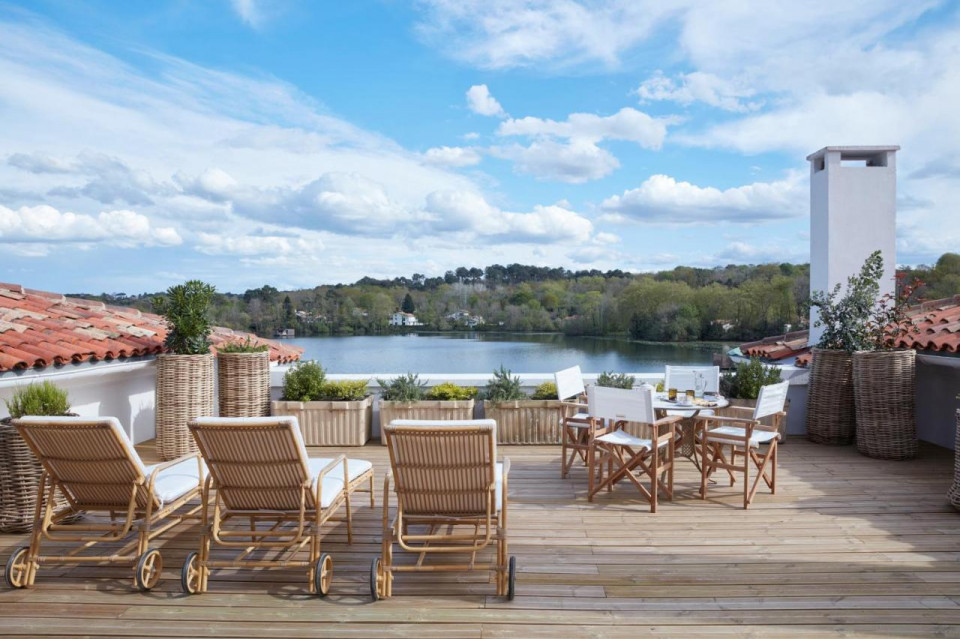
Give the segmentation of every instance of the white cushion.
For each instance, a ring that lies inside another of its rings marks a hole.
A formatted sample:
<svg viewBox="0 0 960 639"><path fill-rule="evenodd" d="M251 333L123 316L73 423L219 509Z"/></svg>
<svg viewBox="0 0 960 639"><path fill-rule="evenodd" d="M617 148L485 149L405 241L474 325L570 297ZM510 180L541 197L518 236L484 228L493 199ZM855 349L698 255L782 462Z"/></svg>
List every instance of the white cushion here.
<svg viewBox="0 0 960 639"><path fill-rule="evenodd" d="M617 430L600 436L596 439L602 442L616 445L627 446L638 448L652 449L652 440L637 437L622 430ZM666 440L660 443L661 447L666 445L670 442Z"/></svg>
<svg viewBox="0 0 960 639"><path fill-rule="evenodd" d="M352 482L368 471L372 469L372 463L366 460L358 459L347 459L348 480ZM342 462L330 473L342 479L343 473ZM333 460L327 459L326 462L328 463Z"/></svg>
<svg viewBox="0 0 960 639"><path fill-rule="evenodd" d="M724 426L709 430L709 440L712 442L734 445L742 444L742 441L724 438L725 435L742 438L746 437L746 429L741 427L731 426ZM751 436L750 443L751 447L757 447L762 444L768 443L778 437L778 432L759 430L754 430Z"/></svg>
<svg viewBox="0 0 960 639"><path fill-rule="evenodd" d="M343 493L344 487L342 468L336 468L323 476L320 504L321 508L327 508ZM335 460L331 458L313 458L308 460L308 467L311 480L311 486L315 489L317 480L321 471Z"/></svg>
<svg viewBox="0 0 960 639"><path fill-rule="evenodd" d="M503 492L502 488L503 484L503 464L497 461L495 469L495 501L497 512L501 511L503 499Z"/></svg>
<svg viewBox="0 0 960 639"><path fill-rule="evenodd" d="M176 500L190 491L199 487L202 480L206 475L206 467L201 462L199 472L197 459L191 458L165 469L159 471L154 487L154 493L161 507ZM148 479L158 464L145 466L145 474Z"/></svg>

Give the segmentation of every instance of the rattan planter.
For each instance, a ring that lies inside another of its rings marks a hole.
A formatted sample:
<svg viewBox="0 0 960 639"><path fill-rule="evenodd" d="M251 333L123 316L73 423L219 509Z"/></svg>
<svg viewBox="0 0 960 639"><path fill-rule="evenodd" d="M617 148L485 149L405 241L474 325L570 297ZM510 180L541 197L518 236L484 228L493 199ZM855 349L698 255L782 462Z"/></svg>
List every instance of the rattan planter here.
<svg viewBox="0 0 960 639"><path fill-rule="evenodd" d="M564 403L559 400L519 400L498 403L483 401L485 418L495 420L497 424L498 442L504 444L521 444L536 445L561 443L560 421L563 415Z"/></svg>
<svg viewBox="0 0 960 639"><path fill-rule="evenodd" d="M396 419L439 420L469 420L473 418L475 400L424 400L412 402L407 402L380 400L379 409L381 434L384 426ZM385 443L384 439L381 435L381 443Z"/></svg>
<svg viewBox="0 0 960 639"><path fill-rule="evenodd" d="M269 353L265 351L250 353L218 353L217 357L218 375L219 415L223 417L257 417L270 415L270 386Z"/></svg>
<svg viewBox="0 0 960 639"><path fill-rule="evenodd" d="M873 352L863 351L854 353L852 363L855 401L856 405L856 439L859 452L872 458L898 460L916 457L918 447L915 414L915 350L895 350Z"/></svg>
<svg viewBox="0 0 960 639"><path fill-rule="evenodd" d="M214 384L214 354L192 355L162 354L158 356L156 400L156 443L158 454L162 460L170 460L196 450L196 445L187 427L188 421L197 417L214 415L215 407Z"/></svg>
<svg viewBox="0 0 960 639"><path fill-rule="evenodd" d="M955 509L960 510L960 409L955 412L956 420L955 458L954 473L954 478L953 483L947 495L949 500Z"/></svg>
<svg viewBox="0 0 960 639"><path fill-rule="evenodd" d="M845 351L813 349L810 377L806 425L807 438L814 442L832 445L846 445L853 442L855 435L855 404L852 377L852 354Z"/></svg>
<svg viewBox="0 0 960 639"><path fill-rule="evenodd" d="M0 533L14 533L27 532L32 529L35 513L37 494L42 467L14 427L9 423L0 423ZM58 491L56 505L57 511L67 506L65 499Z"/></svg>
<svg viewBox="0 0 960 639"><path fill-rule="evenodd" d="M278 416L295 416L298 420L305 444L309 446L364 446L372 436L372 413L373 397L369 396L359 401L319 401L301 402L280 400L272 402L272 414Z"/></svg>

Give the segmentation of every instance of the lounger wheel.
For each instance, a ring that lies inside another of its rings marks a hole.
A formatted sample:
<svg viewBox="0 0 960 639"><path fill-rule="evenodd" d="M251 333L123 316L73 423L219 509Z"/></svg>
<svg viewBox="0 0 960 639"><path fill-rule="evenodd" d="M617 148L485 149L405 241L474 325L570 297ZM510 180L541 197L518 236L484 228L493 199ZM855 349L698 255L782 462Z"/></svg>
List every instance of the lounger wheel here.
<svg viewBox="0 0 960 639"><path fill-rule="evenodd" d="M194 594L199 593L201 572L199 565L198 553L195 550L187 555L181 571L181 587L184 593L189 594Z"/></svg>
<svg viewBox="0 0 960 639"><path fill-rule="evenodd" d="M515 556L510 556L508 564L508 587L506 596L508 601L512 601L515 596L516 574L516 560Z"/></svg>
<svg viewBox="0 0 960 639"><path fill-rule="evenodd" d="M135 574L135 582L138 589L142 592L150 591L159 582L163 566L162 557L160 551L156 549L149 549L140 556L137 564Z"/></svg>
<svg viewBox="0 0 960 639"><path fill-rule="evenodd" d="M333 575L333 564L332 557L327 553L322 553L314 567L314 593L321 597L326 597L329 593Z"/></svg>
<svg viewBox="0 0 960 639"><path fill-rule="evenodd" d="M8 587L14 589L26 588L26 578L29 565L27 559L29 547L22 546L15 549L7 561L4 576L5 581Z"/></svg>
<svg viewBox="0 0 960 639"><path fill-rule="evenodd" d="M370 580L370 589L372 602L380 599L383 591L383 586L385 579L381 558L377 557L371 561Z"/></svg>

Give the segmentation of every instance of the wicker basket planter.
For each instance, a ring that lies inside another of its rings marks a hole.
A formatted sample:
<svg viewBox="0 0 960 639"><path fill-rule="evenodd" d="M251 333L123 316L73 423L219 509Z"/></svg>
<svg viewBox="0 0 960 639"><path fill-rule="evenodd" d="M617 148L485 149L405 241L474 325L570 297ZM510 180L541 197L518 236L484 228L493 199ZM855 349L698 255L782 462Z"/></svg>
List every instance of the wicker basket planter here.
<svg viewBox="0 0 960 639"><path fill-rule="evenodd" d="M217 354L219 405L219 415L223 417L257 417L270 415L270 386L269 353L265 351L250 353L221 353Z"/></svg>
<svg viewBox="0 0 960 639"><path fill-rule="evenodd" d="M872 458L898 460L916 457L918 447L915 414L915 351L911 350L871 351L854 352L852 363L855 401L856 405L856 439L859 452Z"/></svg>
<svg viewBox="0 0 960 639"><path fill-rule="evenodd" d="M954 478L953 483L948 493L948 498L955 509L960 510L960 409L955 412L956 420L955 458L954 473Z"/></svg>
<svg viewBox="0 0 960 639"><path fill-rule="evenodd" d="M37 494L42 467L14 427L6 420L0 423L0 533L16 533L27 532L32 529L35 513ZM58 511L67 506L66 500L58 491L56 507Z"/></svg>
<svg viewBox="0 0 960 639"><path fill-rule="evenodd" d="M214 354L192 355L162 354L158 356L156 402L156 443L158 454L164 462L196 450L195 443L187 427L188 421L197 417L214 415L215 407L214 382Z"/></svg>
<svg viewBox="0 0 960 639"><path fill-rule="evenodd" d="M563 415L564 403L559 400L518 400L496 403L484 400L484 418L496 420L497 425L498 443L507 444L523 444L536 445L561 443L560 421Z"/></svg>
<svg viewBox="0 0 960 639"><path fill-rule="evenodd" d="M396 419L439 420L468 420L473 418L475 399L446 401L440 400L425 400L410 402L380 400L379 406L381 433L383 432L383 427ZM384 443L384 439L381 435L381 443Z"/></svg>
<svg viewBox="0 0 960 639"><path fill-rule="evenodd" d="M832 445L846 445L853 442L855 435L855 403L852 376L852 355L846 351L814 349L811 366L806 425L807 438L814 442Z"/></svg>
<svg viewBox="0 0 960 639"><path fill-rule="evenodd" d="M272 414L278 416L295 416L299 423L305 444L309 446L364 446L372 436L372 414L373 396L369 396L360 401L311 401L307 402L289 401L272 401Z"/></svg>

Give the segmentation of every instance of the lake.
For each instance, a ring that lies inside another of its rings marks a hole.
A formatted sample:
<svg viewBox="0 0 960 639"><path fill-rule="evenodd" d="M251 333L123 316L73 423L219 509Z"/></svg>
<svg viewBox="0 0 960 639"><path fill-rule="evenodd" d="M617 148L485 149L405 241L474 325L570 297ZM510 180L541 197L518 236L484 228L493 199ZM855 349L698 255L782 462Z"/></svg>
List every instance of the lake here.
<svg viewBox="0 0 960 639"><path fill-rule="evenodd" d="M640 342L618 337L573 337L556 334L454 333L420 333L407 335L319 337L288 339L283 342L304 348L304 359L318 360L329 373L393 374L409 372L424 373L488 373L503 364L514 373L550 373L578 364L585 373L598 373L606 370L621 372L662 372L666 364L685 365L712 364L714 353L723 353L735 345L712 342L682 343L660 343Z"/></svg>

